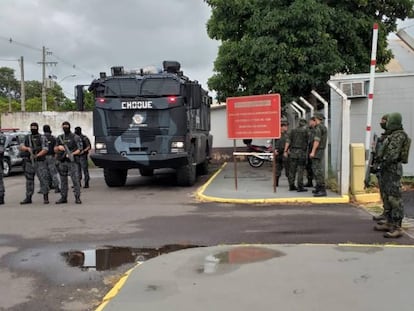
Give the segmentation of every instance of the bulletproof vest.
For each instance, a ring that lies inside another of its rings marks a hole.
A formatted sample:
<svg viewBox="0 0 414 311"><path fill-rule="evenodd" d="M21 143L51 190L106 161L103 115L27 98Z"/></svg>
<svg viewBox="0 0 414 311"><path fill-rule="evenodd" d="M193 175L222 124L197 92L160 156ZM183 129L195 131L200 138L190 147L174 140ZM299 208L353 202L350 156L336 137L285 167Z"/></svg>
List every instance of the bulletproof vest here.
<svg viewBox="0 0 414 311"><path fill-rule="evenodd" d="M296 149L300 149L305 150L307 149L308 139L308 134L307 129L303 127L299 127L292 131L292 135L291 140L290 147Z"/></svg>
<svg viewBox="0 0 414 311"><path fill-rule="evenodd" d="M46 139L48 148L48 151L47 155L54 155L54 148L56 145L56 138L52 135L49 133L47 134L45 134Z"/></svg>
<svg viewBox="0 0 414 311"><path fill-rule="evenodd" d="M42 141L40 133L35 135L29 135L29 145L30 143L32 144L28 146L31 147L33 151L33 154L35 154L39 153L42 149Z"/></svg>
<svg viewBox="0 0 414 311"><path fill-rule="evenodd" d="M63 134L59 136L59 141L56 143L59 144L66 144L70 152L72 152L79 148L78 147L75 140L75 134L71 133L66 136ZM63 140L63 143L62 142Z"/></svg>

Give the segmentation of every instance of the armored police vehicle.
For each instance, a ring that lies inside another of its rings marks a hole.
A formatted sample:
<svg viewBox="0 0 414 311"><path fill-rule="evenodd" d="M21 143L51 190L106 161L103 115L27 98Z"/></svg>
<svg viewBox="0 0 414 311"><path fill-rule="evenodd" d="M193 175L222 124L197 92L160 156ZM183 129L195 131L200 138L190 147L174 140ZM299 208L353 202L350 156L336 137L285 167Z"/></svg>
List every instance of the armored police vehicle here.
<svg viewBox="0 0 414 311"><path fill-rule="evenodd" d="M110 187L125 186L128 169L138 168L142 176L151 176L156 168L175 168L177 184L183 186L190 186L195 183L197 171L203 175L207 172L210 155L212 148L212 135L210 135L210 107L212 100L197 81L192 81L180 71L180 64L175 61L164 61L162 70L151 68L127 71L122 67L111 67L111 77L100 72L100 78L93 81L89 87L95 96L95 105L93 113L93 125L95 140L95 151L91 156L92 161L99 167L103 167L105 182Z"/></svg>

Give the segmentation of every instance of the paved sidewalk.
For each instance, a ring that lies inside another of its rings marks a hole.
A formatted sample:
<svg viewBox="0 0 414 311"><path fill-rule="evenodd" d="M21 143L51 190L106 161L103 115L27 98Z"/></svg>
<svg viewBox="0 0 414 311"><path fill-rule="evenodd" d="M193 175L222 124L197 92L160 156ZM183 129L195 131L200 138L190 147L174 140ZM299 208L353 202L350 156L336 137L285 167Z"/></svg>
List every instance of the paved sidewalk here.
<svg viewBox="0 0 414 311"><path fill-rule="evenodd" d="M266 245L220 246L188 249L160 256L143 263L138 267L130 271L128 277L106 297L105 303L96 310L113 311L145 310L158 311L194 311L227 310L231 311L272 310L290 310L347 311L388 310L411 311L413 307L412 296L412 284L414 248L409 246L321 245Z"/></svg>
<svg viewBox="0 0 414 311"><path fill-rule="evenodd" d="M313 188L307 188L308 192L289 191L287 178L283 175L280 180L280 186L276 188L276 192L274 192L273 184L272 167L266 163L261 168L253 168L246 161L237 163L237 190L235 186L235 168L234 163L226 163L212 176L208 182L197 191L197 198L202 201L220 202L229 203L245 203L249 204L260 203L302 203L306 202L311 203L349 203L349 197L340 195L327 189L328 197L313 197L312 192Z"/></svg>

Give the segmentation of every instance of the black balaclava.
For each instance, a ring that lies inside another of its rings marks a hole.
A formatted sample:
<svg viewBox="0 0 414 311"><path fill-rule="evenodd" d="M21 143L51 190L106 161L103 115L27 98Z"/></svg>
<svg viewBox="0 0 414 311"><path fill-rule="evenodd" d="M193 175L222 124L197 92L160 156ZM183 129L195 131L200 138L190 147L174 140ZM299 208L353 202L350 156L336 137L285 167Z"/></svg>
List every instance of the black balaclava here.
<svg viewBox="0 0 414 311"><path fill-rule="evenodd" d="M43 128L43 133L51 134L51 129L49 125L44 125Z"/></svg>
<svg viewBox="0 0 414 311"><path fill-rule="evenodd" d="M63 131L66 135L70 133L70 123L66 121L62 123L62 127Z"/></svg>
<svg viewBox="0 0 414 311"><path fill-rule="evenodd" d="M38 127L39 129L38 123L34 122L30 124L30 128L32 136L33 135L37 135L39 133L38 131Z"/></svg>
<svg viewBox="0 0 414 311"><path fill-rule="evenodd" d="M74 132L75 134L80 136L81 134L81 127L75 127Z"/></svg>

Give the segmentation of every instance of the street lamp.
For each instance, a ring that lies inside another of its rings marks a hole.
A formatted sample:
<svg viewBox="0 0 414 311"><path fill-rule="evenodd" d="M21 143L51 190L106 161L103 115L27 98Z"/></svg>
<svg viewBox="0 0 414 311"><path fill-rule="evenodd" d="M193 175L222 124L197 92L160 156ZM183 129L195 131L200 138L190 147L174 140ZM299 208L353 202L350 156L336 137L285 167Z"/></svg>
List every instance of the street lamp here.
<svg viewBox="0 0 414 311"><path fill-rule="evenodd" d="M68 75L64 77L59 81L57 82L60 83L64 80L70 77L76 77L76 74L70 74L72 75Z"/></svg>

